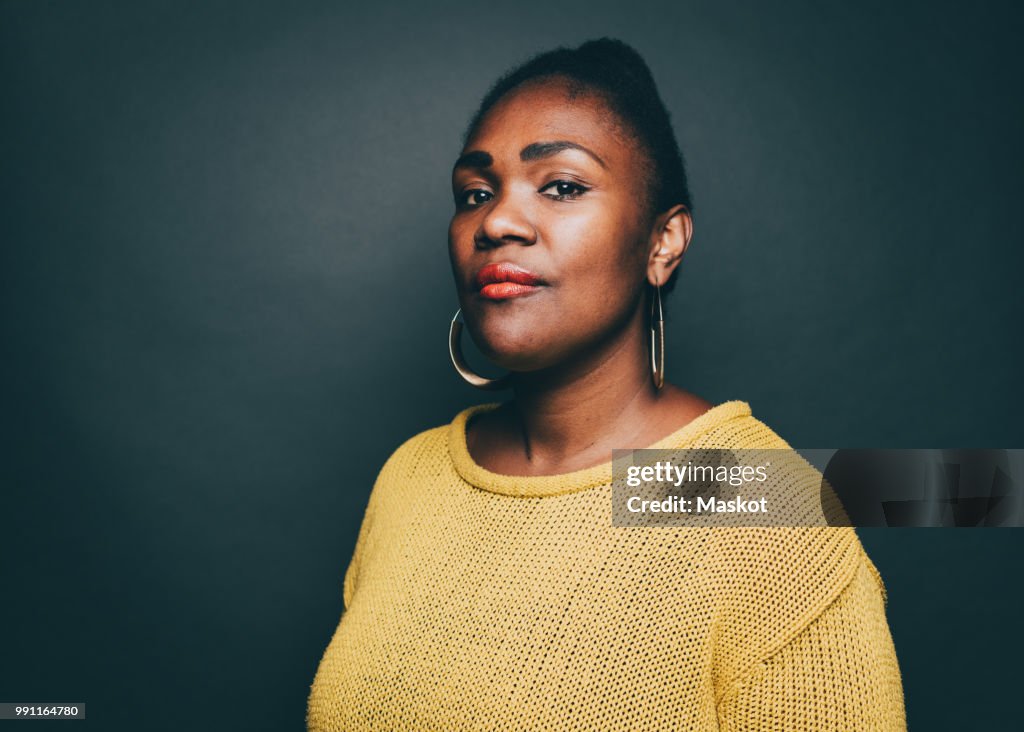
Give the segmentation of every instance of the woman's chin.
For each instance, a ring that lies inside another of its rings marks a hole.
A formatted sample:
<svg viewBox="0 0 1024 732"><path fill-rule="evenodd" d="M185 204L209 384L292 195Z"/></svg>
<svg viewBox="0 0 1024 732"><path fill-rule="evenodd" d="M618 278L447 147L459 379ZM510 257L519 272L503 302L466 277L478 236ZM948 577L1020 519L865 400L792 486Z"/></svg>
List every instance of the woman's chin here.
<svg viewBox="0 0 1024 732"><path fill-rule="evenodd" d="M502 332L482 336L477 342L481 352L490 363L507 371L525 372L538 370L550 366L557 357L552 348L545 346L546 341L533 332L524 332L518 338L516 333Z"/></svg>
<svg viewBox="0 0 1024 732"><path fill-rule="evenodd" d="M555 351L559 345L565 328L559 329L556 322L548 322L554 311L550 309L545 312L532 308L516 307L484 307L471 312L467 320L467 326L473 340L482 354L493 364L509 371L531 371L550 366L557 358Z"/></svg>

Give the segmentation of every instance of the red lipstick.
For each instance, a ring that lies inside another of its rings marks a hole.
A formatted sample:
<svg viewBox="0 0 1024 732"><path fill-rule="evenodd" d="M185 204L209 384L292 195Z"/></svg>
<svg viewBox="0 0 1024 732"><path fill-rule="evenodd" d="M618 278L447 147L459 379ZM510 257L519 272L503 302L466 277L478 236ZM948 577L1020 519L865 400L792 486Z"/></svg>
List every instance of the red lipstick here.
<svg viewBox="0 0 1024 732"><path fill-rule="evenodd" d="M523 268L508 262L487 264L477 274L475 281L482 297L493 300L501 300L529 294L538 290L545 284L544 280L537 275Z"/></svg>

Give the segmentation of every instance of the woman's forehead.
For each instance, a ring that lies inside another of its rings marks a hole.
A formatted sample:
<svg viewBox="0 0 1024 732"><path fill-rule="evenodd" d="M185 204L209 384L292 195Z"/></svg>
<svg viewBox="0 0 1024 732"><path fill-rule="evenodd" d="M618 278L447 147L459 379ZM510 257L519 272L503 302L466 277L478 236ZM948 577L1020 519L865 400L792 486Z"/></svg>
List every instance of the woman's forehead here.
<svg viewBox="0 0 1024 732"><path fill-rule="evenodd" d="M595 94L573 94L566 83L549 82L542 84L533 84L514 90L498 101L485 115L464 148L464 152L483 150L495 156L519 156L523 149L531 145L561 141L572 142L593 152L610 165L631 152L629 142L621 133L621 123L603 100Z"/></svg>

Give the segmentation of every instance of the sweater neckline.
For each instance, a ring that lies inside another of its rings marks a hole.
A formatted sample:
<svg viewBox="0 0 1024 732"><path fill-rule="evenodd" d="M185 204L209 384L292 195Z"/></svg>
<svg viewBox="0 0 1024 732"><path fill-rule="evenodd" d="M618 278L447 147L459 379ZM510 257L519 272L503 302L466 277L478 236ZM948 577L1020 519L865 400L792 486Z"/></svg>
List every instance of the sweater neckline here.
<svg viewBox="0 0 1024 732"><path fill-rule="evenodd" d="M478 414L498 408L502 403L494 402L470 406L458 413L449 425L448 436L449 453L457 473L471 485L489 492L518 497L540 497L567 494L610 483L612 479L612 461L566 473L546 475L524 476L495 473L476 463L468 449L466 429L469 421ZM728 420L751 415L750 405L737 399L717 405L687 424L643 449L676 449L684 447Z"/></svg>

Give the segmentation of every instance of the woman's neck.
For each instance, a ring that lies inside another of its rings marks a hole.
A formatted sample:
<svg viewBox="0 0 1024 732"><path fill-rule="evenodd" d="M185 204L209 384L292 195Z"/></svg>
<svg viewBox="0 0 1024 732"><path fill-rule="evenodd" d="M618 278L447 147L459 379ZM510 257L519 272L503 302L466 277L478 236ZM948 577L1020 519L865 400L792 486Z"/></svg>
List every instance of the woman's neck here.
<svg viewBox="0 0 1024 732"><path fill-rule="evenodd" d="M606 462L613 448L643 448L685 425L712 405L668 383L659 391L653 386L646 332L641 313L616 337L569 363L541 371L516 373L513 377L514 399L481 420L476 431L471 430L469 448L478 464L504 474L537 475L564 473Z"/></svg>

